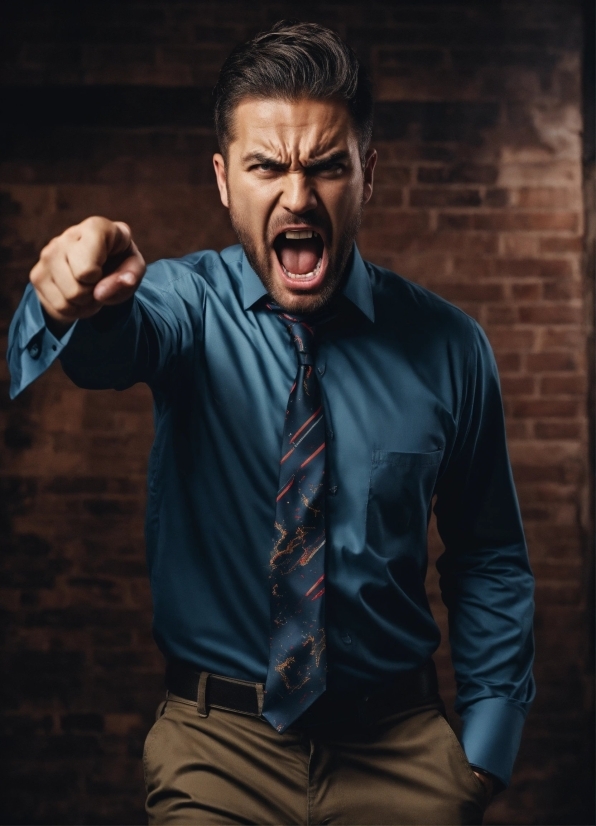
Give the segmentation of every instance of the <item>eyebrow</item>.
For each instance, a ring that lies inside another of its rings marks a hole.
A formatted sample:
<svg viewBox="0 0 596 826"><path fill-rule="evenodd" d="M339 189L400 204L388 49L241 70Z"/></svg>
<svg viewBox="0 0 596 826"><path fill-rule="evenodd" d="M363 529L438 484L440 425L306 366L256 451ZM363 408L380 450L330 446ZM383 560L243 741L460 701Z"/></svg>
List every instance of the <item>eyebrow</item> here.
<svg viewBox="0 0 596 826"><path fill-rule="evenodd" d="M349 153L344 150L339 150L321 158L316 158L312 161L306 164L302 165L304 170L310 173L315 173L341 161L345 161L349 159ZM259 164L266 164L283 169L287 169L289 164L285 164L260 152L256 151L244 156L243 161L245 163L255 162Z"/></svg>

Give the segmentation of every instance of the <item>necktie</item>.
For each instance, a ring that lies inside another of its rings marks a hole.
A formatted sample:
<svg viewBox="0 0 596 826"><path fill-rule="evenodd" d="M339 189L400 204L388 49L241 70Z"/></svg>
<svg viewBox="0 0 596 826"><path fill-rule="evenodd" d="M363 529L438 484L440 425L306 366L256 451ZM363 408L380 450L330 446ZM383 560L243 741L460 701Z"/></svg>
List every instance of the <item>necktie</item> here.
<svg viewBox="0 0 596 826"><path fill-rule="evenodd" d="M271 602L271 627L270 658L264 698L263 715L279 732L283 732L324 692L326 684L326 652L324 607L325 579L325 516L324 512L325 426L319 385L313 361L314 330L305 320L285 313L275 306L268 305L287 326L297 352L298 372L289 396L283 437L273 542L270 560Z"/></svg>

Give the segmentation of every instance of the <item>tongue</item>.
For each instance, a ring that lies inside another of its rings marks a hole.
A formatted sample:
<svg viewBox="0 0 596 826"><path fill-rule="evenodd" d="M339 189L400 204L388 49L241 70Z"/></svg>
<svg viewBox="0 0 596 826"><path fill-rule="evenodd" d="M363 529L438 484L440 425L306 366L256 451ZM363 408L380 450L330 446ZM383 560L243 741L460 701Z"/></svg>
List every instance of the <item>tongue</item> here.
<svg viewBox="0 0 596 826"><path fill-rule="evenodd" d="M285 238L279 249L279 257L286 270L291 273L304 275L314 270L320 257L315 239L304 239L292 241Z"/></svg>

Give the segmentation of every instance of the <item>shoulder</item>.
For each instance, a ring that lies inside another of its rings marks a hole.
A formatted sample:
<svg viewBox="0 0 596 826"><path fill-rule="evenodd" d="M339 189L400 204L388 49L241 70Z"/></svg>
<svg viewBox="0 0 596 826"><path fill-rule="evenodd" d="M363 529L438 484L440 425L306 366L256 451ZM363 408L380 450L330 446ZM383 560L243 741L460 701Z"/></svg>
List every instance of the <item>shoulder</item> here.
<svg viewBox="0 0 596 826"><path fill-rule="evenodd" d="M161 259L150 264L139 289L140 295L147 294L177 295L187 299L197 298L212 290L219 292L235 291L240 281L241 267L241 247L237 245L224 249L221 253L213 250L197 251L179 258Z"/></svg>
<svg viewBox="0 0 596 826"><path fill-rule="evenodd" d="M479 324L462 310L431 291L391 271L370 262L365 262L371 281L375 312L375 318L383 329L396 331L400 330L417 338L422 337L439 343L453 342L465 347L475 347L486 338Z"/></svg>

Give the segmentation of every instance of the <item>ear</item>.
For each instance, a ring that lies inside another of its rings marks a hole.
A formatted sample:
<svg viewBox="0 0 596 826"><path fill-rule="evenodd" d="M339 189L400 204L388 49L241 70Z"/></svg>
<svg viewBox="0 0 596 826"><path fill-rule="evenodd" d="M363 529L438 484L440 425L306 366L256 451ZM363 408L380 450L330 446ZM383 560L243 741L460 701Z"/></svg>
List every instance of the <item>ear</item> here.
<svg viewBox="0 0 596 826"><path fill-rule="evenodd" d="M229 208L229 203L227 185L227 179L225 162L224 158L221 154L217 153L213 155L213 163L218 187L222 204L227 208Z"/></svg>
<svg viewBox="0 0 596 826"><path fill-rule="evenodd" d="M364 205L369 202L373 192L373 183L374 171L376 164L378 155L376 150L368 150L365 160L364 171L363 198L362 199Z"/></svg>

